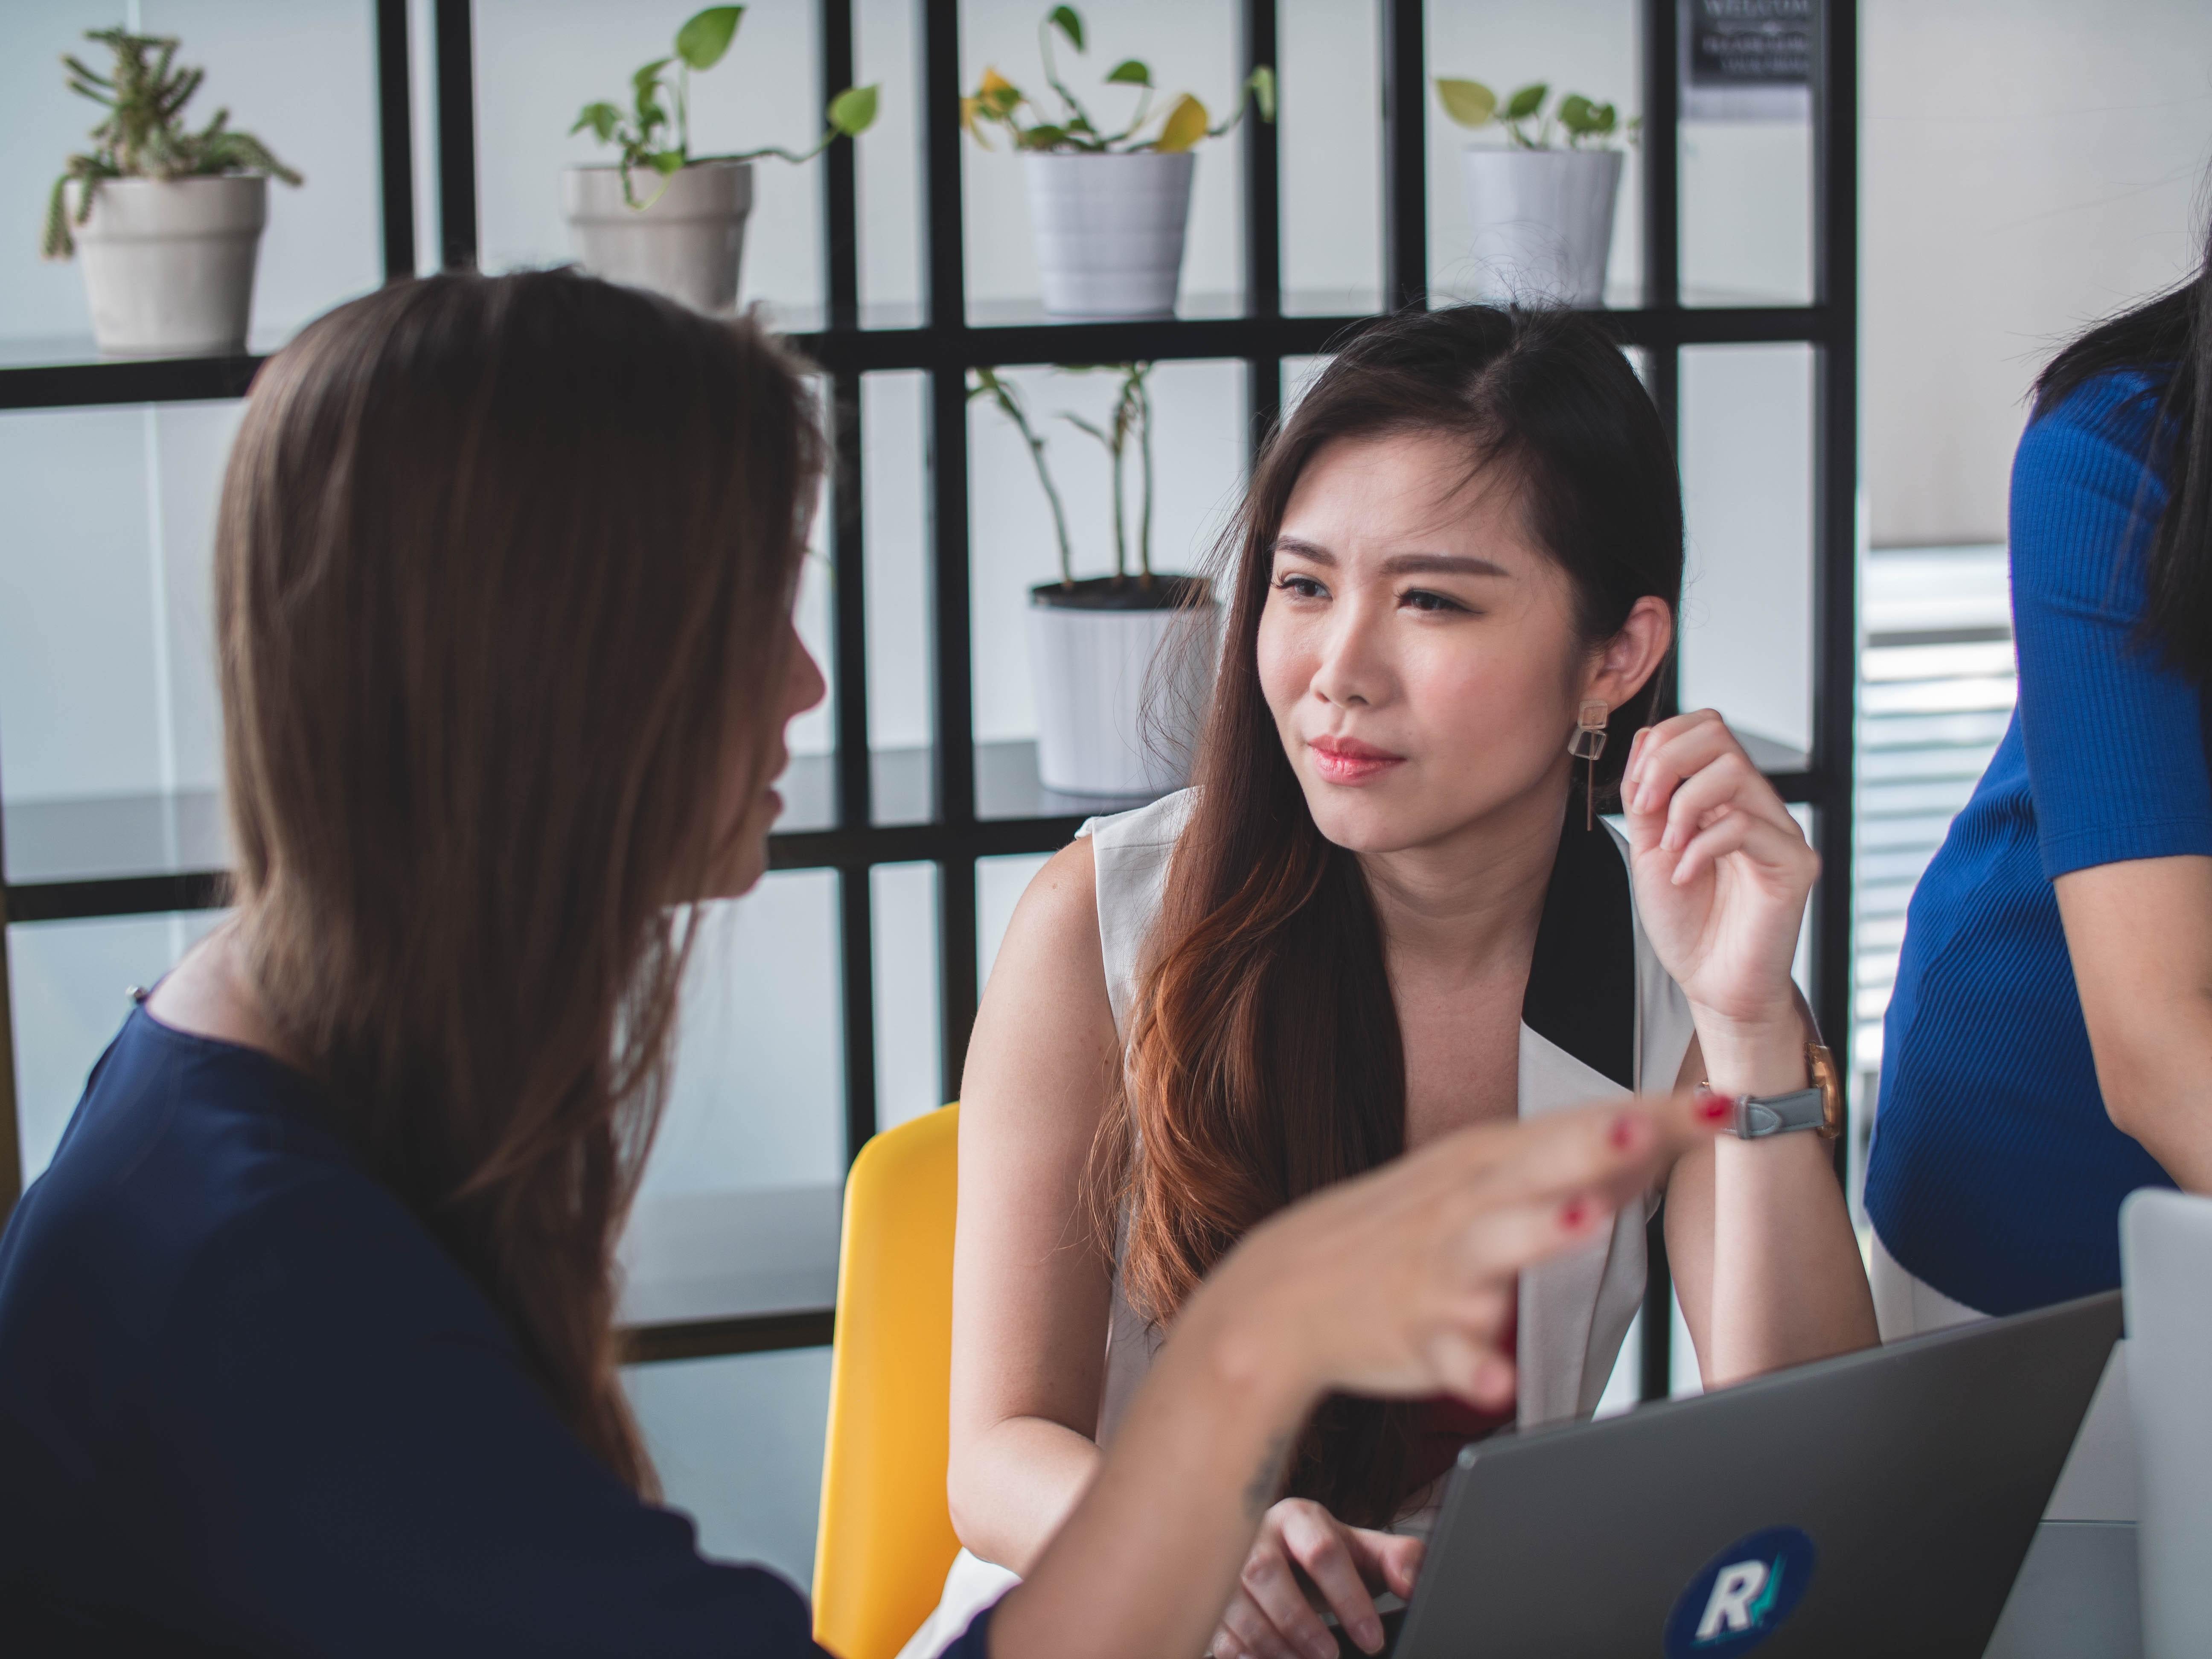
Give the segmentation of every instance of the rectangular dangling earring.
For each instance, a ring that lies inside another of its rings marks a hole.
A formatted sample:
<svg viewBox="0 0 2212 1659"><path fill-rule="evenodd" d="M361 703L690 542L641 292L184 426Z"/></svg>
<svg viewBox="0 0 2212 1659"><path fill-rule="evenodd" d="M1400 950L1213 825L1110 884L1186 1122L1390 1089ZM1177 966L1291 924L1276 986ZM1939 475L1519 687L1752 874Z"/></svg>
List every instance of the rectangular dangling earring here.
<svg viewBox="0 0 2212 1659"><path fill-rule="evenodd" d="M1606 748L1610 708L1601 700L1590 699L1580 704L1577 730L1570 740L1567 751L1571 757L1585 759L1587 765L1586 799L1586 830L1594 830L1595 809L1595 764Z"/></svg>

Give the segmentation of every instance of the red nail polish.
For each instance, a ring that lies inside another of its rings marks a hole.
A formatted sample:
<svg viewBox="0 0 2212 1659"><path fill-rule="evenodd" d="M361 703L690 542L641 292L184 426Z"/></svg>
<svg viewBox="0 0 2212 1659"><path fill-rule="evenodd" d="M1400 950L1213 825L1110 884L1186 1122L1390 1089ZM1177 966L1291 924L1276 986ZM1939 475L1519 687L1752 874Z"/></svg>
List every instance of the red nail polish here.
<svg viewBox="0 0 2212 1659"><path fill-rule="evenodd" d="M1623 1114L1615 1119L1608 1133L1608 1141L1616 1150L1626 1150L1635 1137L1637 1121L1632 1115Z"/></svg>
<svg viewBox="0 0 2212 1659"><path fill-rule="evenodd" d="M1729 1097L1708 1091L1699 1092L1695 1103L1695 1110L1701 1118L1709 1122L1717 1122L1728 1117L1732 1111L1733 1103Z"/></svg>
<svg viewBox="0 0 2212 1659"><path fill-rule="evenodd" d="M1579 1197L1570 1200L1563 1207L1560 1216L1562 1225L1571 1231L1580 1229L1589 1212L1586 1201Z"/></svg>

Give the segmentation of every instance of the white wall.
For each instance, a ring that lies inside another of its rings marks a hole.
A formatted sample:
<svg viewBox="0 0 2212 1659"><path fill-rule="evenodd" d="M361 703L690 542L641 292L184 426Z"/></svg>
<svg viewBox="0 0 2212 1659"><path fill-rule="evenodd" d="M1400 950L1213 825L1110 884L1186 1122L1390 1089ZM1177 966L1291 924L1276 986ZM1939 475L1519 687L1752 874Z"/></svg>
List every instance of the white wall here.
<svg viewBox="0 0 2212 1659"><path fill-rule="evenodd" d="M2204 246L2200 181L2212 159L2212 8L2200 0L2126 0L2087 7L2070 0L1863 0L1863 180L1865 473L1875 545L2002 541L2011 452L2025 418L2025 392L2052 349L2081 325L2185 276Z"/></svg>

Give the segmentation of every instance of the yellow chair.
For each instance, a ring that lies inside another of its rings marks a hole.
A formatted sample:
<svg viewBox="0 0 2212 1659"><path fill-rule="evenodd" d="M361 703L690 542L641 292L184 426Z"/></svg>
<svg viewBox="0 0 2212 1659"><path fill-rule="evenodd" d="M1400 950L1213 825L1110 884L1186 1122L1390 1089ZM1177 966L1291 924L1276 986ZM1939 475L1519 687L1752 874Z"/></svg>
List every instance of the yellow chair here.
<svg viewBox="0 0 2212 1659"><path fill-rule="evenodd" d="M873 1137L855 1158L846 1187L828 1424L813 1589L814 1638L842 1659L892 1659L935 1607L959 1545L951 1522L946 1493L951 1297L958 1110L957 1103Z"/></svg>

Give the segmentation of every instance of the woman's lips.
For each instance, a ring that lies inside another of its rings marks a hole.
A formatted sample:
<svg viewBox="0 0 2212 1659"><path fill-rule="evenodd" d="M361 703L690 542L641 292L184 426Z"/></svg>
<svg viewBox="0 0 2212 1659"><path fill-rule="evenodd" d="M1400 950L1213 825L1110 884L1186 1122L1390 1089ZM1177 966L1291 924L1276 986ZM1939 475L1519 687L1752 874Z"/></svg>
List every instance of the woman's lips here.
<svg viewBox="0 0 2212 1659"><path fill-rule="evenodd" d="M1316 769L1324 781L1344 785L1359 785L1376 780L1403 762L1406 757L1348 738L1322 738L1309 742Z"/></svg>

